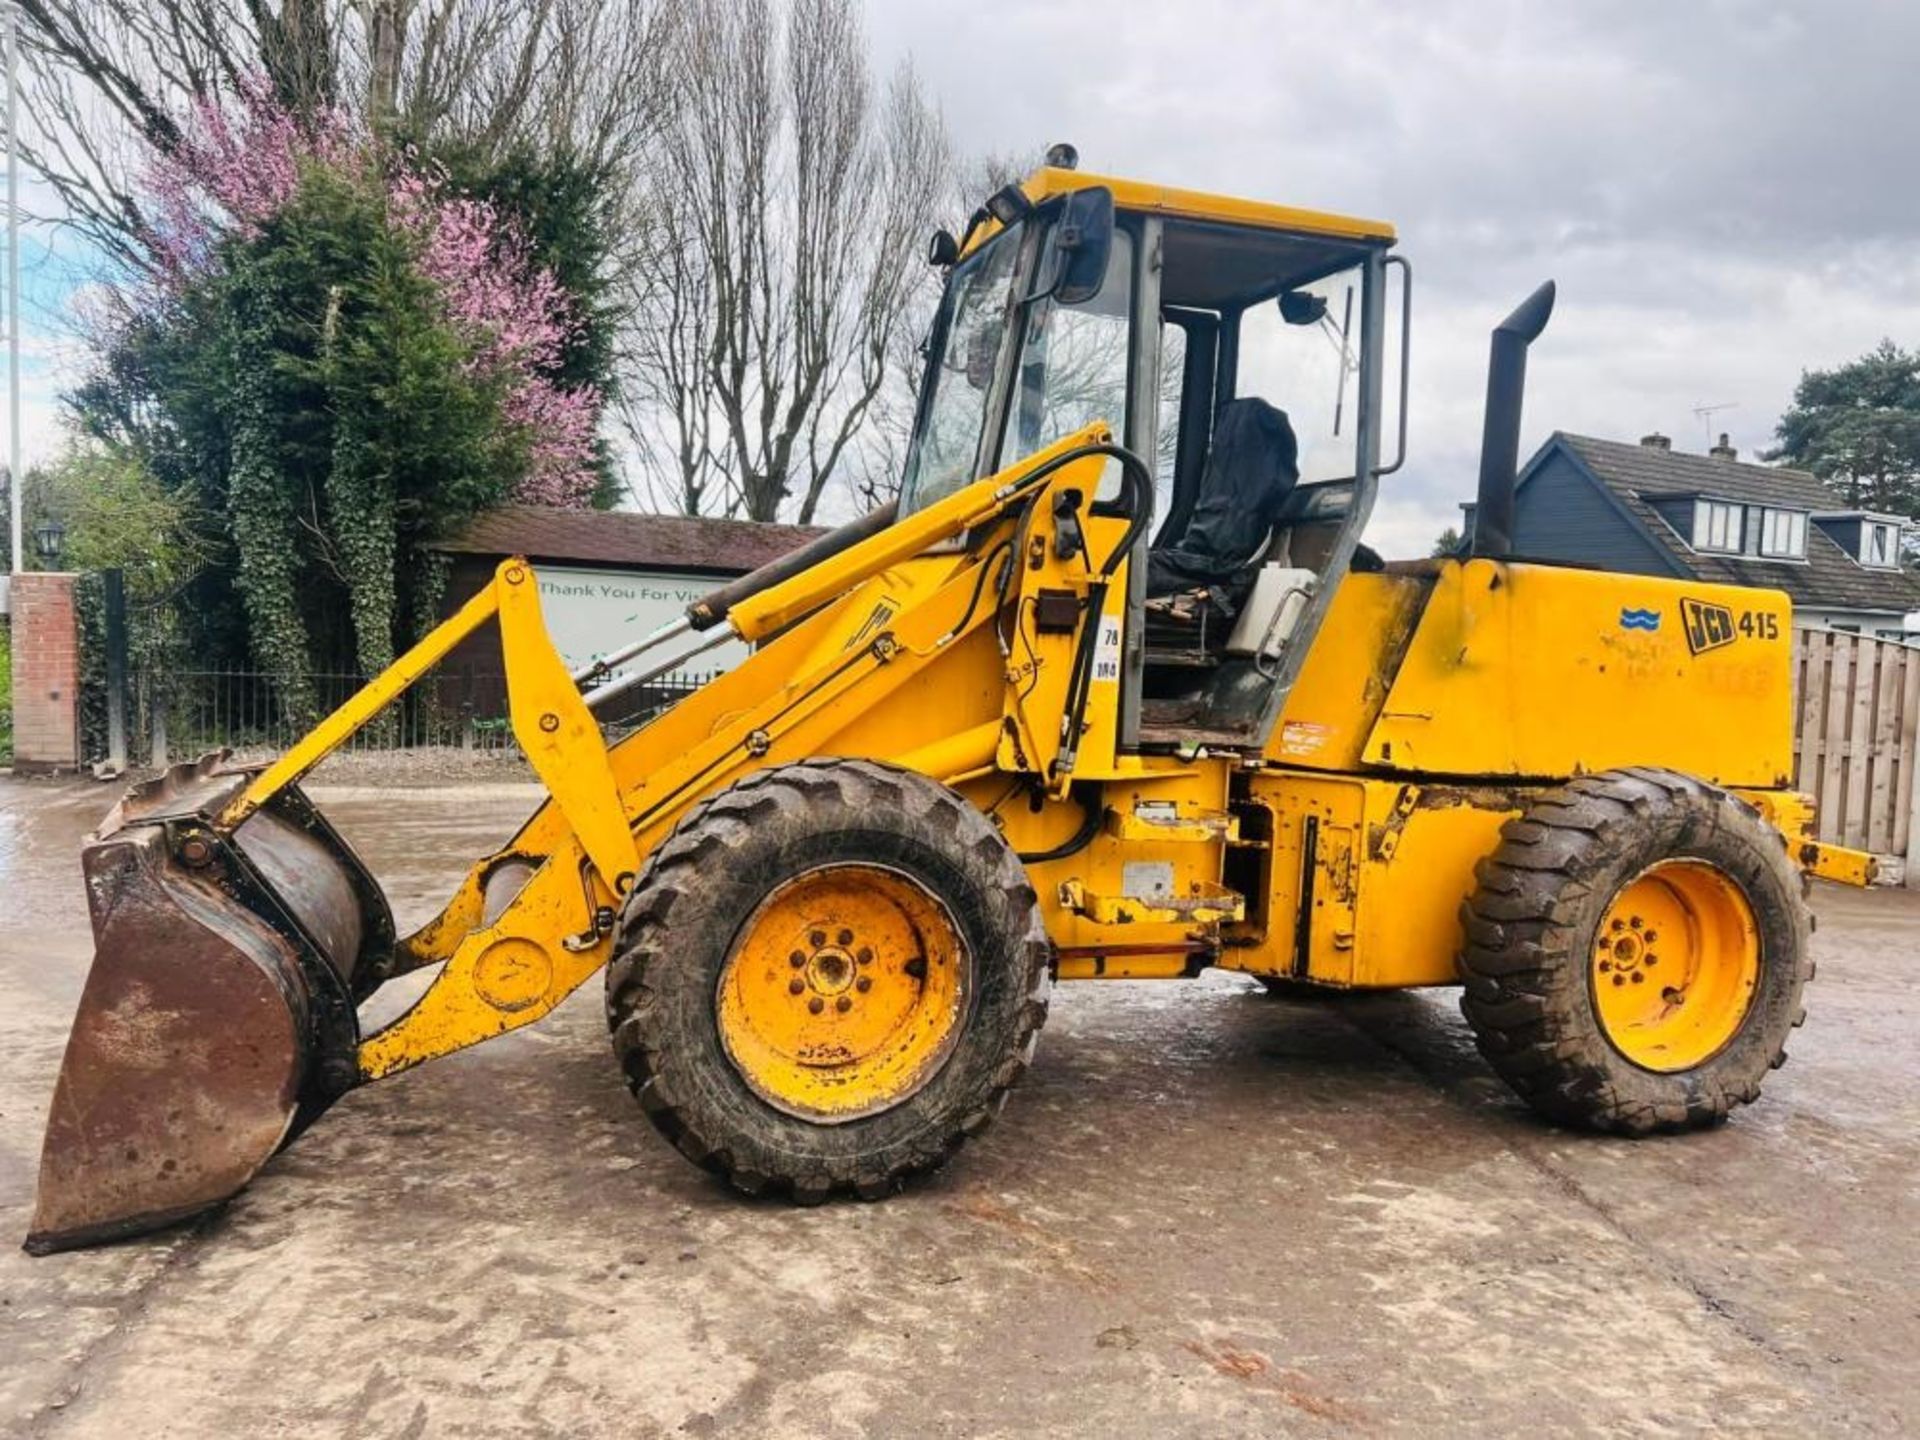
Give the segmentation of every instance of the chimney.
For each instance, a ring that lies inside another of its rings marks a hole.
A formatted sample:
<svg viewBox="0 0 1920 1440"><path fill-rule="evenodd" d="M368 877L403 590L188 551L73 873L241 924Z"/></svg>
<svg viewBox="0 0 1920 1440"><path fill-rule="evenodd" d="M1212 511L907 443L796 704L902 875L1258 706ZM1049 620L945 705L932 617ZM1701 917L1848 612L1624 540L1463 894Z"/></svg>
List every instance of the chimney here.
<svg viewBox="0 0 1920 1440"><path fill-rule="evenodd" d="M1709 454L1714 458L1729 461L1737 460L1738 451L1730 445L1728 432L1721 432L1719 439L1719 443L1710 449Z"/></svg>
<svg viewBox="0 0 1920 1440"><path fill-rule="evenodd" d="M1670 438L1656 431L1643 436L1639 442L1642 447L1662 451L1671 451L1671 442Z"/></svg>

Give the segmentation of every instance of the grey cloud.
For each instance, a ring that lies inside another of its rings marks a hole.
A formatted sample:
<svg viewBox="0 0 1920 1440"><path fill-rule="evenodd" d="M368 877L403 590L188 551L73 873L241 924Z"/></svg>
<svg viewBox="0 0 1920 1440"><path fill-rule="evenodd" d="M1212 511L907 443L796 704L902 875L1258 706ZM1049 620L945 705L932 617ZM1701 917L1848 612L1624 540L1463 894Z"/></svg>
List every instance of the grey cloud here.
<svg viewBox="0 0 1920 1440"><path fill-rule="evenodd" d="M1748 451L1764 444L1803 367L1844 361L1886 336L1920 344L1920 175L1912 153L1919 131L1920 4L1627 0L1547 5L1510 0L1416 4L1113 0L987 0L939 9L875 0L869 22L881 49L912 54L963 146L1034 154L1050 139L1073 139L1090 168L1392 219L1418 269L1412 462L1384 505L1377 536L1396 554L1423 548L1471 486L1487 328L1542 275L1561 281L1561 310L1539 350L1527 415L1530 441L1559 426L1630 438L1657 426L1691 449L1705 440L1692 406L1738 400L1715 421Z"/></svg>

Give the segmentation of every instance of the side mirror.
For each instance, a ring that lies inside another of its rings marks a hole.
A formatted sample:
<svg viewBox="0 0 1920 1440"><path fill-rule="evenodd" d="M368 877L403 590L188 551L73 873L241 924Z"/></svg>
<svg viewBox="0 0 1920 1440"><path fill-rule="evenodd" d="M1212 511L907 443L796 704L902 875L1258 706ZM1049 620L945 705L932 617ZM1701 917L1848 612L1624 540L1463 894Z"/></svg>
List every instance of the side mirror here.
<svg viewBox="0 0 1920 1440"><path fill-rule="evenodd" d="M949 230L941 228L934 231L929 241L928 262L930 266L941 269L950 269L959 258L959 243Z"/></svg>
<svg viewBox="0 0 1920 1440"><path fill-rule="evenodd" d="M1308 292L1296 291L1284 291L1279 298L1279 310L1285 323L1296 326L1316 324L1328 314L1328 302L1326 297Z"/></svg>
<svg viewBox="0 0 1920 1440"><path fill-rule="evenodd" d="M1033 299L1049 296L1061 305L1083 304L1095 297L1103 286L1110 255L1114 225L1114 206L1111 192L1103 187L1074 191L1067 196L1049 237L1052 283Z"/></svg>

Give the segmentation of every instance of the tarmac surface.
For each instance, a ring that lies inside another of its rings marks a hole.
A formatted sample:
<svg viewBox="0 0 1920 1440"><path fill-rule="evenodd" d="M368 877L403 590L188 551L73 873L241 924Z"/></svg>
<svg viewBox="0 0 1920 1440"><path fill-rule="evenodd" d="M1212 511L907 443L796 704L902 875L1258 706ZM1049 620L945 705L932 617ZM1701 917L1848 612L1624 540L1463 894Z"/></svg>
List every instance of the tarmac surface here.
<svg viewBox="0 0 1920 1440"><path fill-rule="evenodd" d="M35 1436L886 1435L1913 1434L1920 1418L1920 894L1821 890L1811 1018L1761 1101L1713 1133L1634 1143L1568 1134L1538 1123L1487 1073L1447 992L1306 1003L1267 999L1241 980L1061 986L1033 1070L998 1124L938 1176L885 1203L799 1208L740 1200L686 1163L646 1125L612 1062L594 982L544 1023L348 1097L212 1220L156 1238L35 1260L15 1248L27 1225L45 1107L91 950L75 851L114 796L106 786L0 782L0 1434ZM512 831L533 791L495 788L320 791L317 797L383 876L403 923L430 914L465 864Z"/></svg>

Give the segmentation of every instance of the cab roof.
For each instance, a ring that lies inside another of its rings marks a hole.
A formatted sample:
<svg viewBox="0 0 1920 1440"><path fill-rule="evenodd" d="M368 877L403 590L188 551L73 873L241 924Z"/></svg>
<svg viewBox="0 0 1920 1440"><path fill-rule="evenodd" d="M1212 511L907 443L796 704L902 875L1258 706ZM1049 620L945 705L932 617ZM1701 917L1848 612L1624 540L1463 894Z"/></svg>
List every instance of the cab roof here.
<svg viewBox="0 0 1920 1440"><path fill-rule="evenodd" d="M1043 165L1024 180L1020 188L1036 205L1051 197L1101 186L1111 191L1116 209L1351 240L1391 244L1396 238L1394 227L1385 222L1238 198ZM999 232L1000 226L991 220L977 229L966 250L970 252Z"/></svg>

